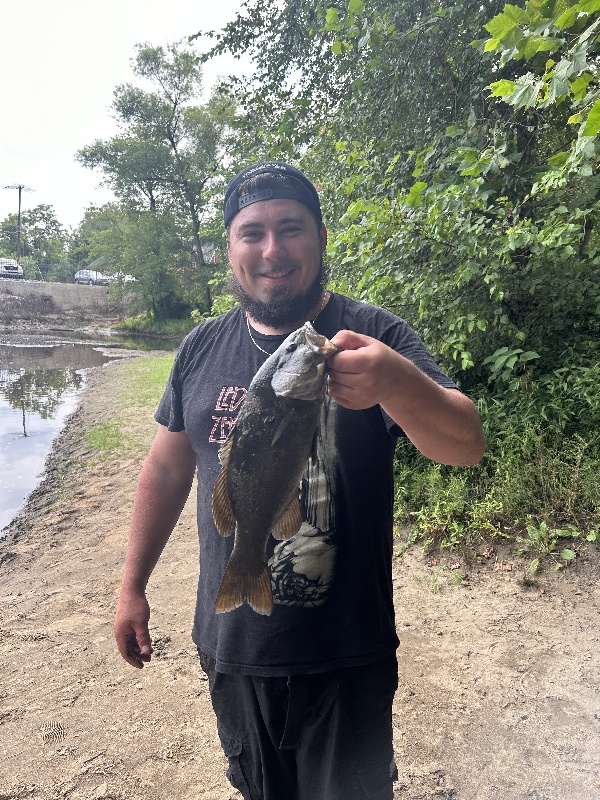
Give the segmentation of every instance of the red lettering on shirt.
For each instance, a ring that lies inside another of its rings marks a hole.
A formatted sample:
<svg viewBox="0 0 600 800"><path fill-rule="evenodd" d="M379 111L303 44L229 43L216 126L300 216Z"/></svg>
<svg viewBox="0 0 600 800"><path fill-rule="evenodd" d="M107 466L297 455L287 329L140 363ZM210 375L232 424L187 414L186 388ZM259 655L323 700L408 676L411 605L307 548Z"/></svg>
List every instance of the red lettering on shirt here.
<svg viewBox="0 0 600 800"><path fill-rule="evenodd" d="M216 416L212 416L213 424L209 438L209 442L214 443L221 444L225 442L234 426L236 421L236 417Z"/></svg>
<svg viewBox="0 0 600 800"><path fill-rule="evenodd" d="M235 411L244 399L248 390L242 387L223 386L221 390L215 408L216 411L227 411L231 412Z"/></svg>

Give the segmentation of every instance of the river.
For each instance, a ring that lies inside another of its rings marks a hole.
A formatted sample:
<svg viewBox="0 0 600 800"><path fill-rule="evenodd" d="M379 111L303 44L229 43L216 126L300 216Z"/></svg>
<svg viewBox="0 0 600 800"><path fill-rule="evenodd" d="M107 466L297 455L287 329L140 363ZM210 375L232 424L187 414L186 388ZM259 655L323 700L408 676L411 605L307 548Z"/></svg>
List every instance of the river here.
<svg viewBox="0 0 600 800"><path fill-rule="evenodd" d="M27 496L42 479L46 459L54 439L62 428L67 418L76 408L79 394L85 384L87 371L91 368L100 366L122 355L122 349L139 350L173 350L176 345L170 340L147 338L120 337L56 332L56 334L32 335L0 333L0 535L22 507Z"/></svg>

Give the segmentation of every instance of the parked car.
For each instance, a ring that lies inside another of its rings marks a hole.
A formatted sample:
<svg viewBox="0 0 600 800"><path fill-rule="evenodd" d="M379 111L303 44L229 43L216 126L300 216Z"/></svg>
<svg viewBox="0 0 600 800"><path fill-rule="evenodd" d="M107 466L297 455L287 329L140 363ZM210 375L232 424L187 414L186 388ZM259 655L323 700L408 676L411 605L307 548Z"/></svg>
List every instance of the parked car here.
<svg viewBox="0 0 600 800"><path fill-rule="evenodd" d="M23 269L14 259L0 258L0 277L4 278L21 279L23 278Z"/></svg>
<svg viewBox="0 0 600 800"><path fill-rule="evenodd" d="M108 285L110 281L110 278L99 271L86 269L76 271L74 278L75 283L79 284L96 285Z"/></svg>
<svg viewBox="0 0 600 800"><path fill-rule="evenodd" d="M119 271L112 274L114 275L109 276L109 279L112 283L113 281L120 284L124 283L135 282L136 278L128 274L125 274Z"/></svg>

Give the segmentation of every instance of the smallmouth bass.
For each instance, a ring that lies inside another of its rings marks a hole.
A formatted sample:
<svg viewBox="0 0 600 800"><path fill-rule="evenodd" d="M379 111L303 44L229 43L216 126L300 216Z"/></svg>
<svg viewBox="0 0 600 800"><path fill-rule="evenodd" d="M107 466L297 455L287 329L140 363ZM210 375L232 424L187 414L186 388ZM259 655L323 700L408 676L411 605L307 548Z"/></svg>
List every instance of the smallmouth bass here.
<svg viewBox="0 0 600 800"><path fill-rule="evenodd" d="M266 547L270 535L279 540L288 539L297 534L302 522L300 503L300 482L312 450L326 391L326 360L339 350L307 322L303 327L291 333L263 365L253 378L231 434L220 450L221 469L213 490L212 511L217 530L221 536L235 535L234 545L215 602L215 612L221 613L233 610L246 602L259 614L270 615L273 609L271 582L266 556Z"/></svg>

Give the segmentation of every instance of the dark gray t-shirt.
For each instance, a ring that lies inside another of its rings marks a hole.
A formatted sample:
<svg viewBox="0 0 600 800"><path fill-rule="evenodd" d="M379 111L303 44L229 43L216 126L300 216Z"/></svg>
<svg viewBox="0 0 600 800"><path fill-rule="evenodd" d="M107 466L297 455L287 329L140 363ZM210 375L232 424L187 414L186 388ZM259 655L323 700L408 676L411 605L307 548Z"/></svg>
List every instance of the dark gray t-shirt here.
<svg viewBox="0 0 600 800"><path fill-rule="evenodd" d="M262 675L288 675L319 672L376 661L394 652L398 644L395 628L391 576L393 508L393 458L399 427L376 406L362 411L351 411L326 398L317 442L316 457L308 466L302 482L303 524L298 534L288 541L269 540L267 551L275 605L271 616L261 616L246 605L221 615L214 612L214 601L233 545L233 537L223 538L216 532L211 513L211 495L219 470L218 451L233 426L251 380L267 358L251 341L243 314L238 308L197 328L186 337L178 353L155 419L173 431L185 430L196 454L198 470L198 525L200 544L200 571L193 639L202 652L216 659L217 671ZM346 328L381 340L412 361L441 386L454 387L453 383L437 366L418 337L405 322L386 311L334 294L314 325L327 338ZM285 338L252 333L259 346L272 353Z"/></svg>

